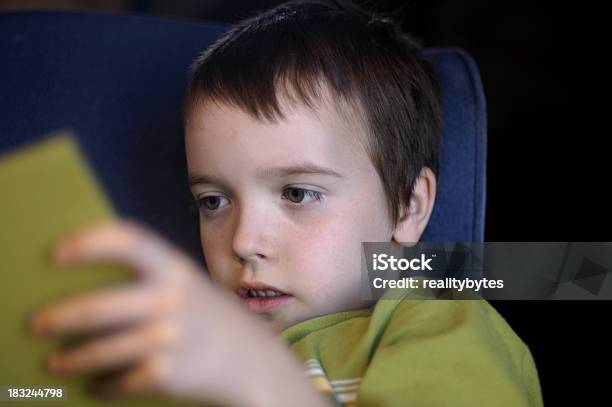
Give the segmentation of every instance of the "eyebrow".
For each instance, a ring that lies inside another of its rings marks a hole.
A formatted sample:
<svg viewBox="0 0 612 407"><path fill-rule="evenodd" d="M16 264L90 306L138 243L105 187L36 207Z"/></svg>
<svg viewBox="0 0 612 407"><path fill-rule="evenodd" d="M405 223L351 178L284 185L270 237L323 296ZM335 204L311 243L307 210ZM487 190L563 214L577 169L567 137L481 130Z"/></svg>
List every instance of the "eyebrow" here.
<svg viewBox="0 0 612 407"><path fill-rule="evenodd" d="M344 178L344 176L333 169L320 166L310 162L303 162L285 167L272 167L261 170L257 173L257 177L263 179L286 177L286 176L306 174L315 175L323 175L332 176L338 178ZM225 186L225 182L222 180L213 176L193 174L188 175L189 187L198 184L217 184Z"/></svg>

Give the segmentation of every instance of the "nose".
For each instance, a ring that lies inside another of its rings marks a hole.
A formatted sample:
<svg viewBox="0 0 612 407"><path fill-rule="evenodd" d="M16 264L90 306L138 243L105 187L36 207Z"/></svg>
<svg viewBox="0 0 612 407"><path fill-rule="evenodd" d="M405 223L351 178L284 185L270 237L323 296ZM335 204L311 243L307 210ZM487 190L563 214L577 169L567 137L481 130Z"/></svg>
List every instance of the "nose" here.
<svg viewBox="0 0 612 407"><path fill-rule="evenodd" d="M268 214L266 208L252 204L250 205L243 205L237 212L237 218L232 243L232 247L235 254L244 261L257 262L272 258L272 250L270 246L270 238L271 228L270 219L267 219Z"/></svg>

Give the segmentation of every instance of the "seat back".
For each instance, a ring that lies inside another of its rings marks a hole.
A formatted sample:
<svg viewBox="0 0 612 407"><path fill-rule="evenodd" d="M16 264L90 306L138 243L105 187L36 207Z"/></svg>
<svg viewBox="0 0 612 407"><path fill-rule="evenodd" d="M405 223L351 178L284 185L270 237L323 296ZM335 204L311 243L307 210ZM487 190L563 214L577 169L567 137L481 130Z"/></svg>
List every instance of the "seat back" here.
<svg viewBox="0 0 612 407"><path fill-rule="evenodd" d="M2 99L0 113L0 153L23 145L61 128L70 128L78 135L81 147L118 213L148 224L201 261L202 255L199 240L198 217L187 183L182 122L182 98L188 77L187 68L196 56L228 28L224 25L136 15L124 15L84 12L14 12L0 14L0 94ZM483 91L475 64L465 52L457 49L429 49L424 53L433 63L443 90L445 121L439 194L423 241L482 241L484 225L486 125Z"/></svg>

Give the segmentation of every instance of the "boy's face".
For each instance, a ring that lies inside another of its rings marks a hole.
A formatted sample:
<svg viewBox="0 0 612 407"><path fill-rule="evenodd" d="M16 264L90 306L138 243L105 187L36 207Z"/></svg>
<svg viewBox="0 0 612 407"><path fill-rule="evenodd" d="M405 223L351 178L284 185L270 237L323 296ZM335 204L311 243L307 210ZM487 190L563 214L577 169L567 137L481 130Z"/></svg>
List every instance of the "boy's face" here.
<svg viewBox="0 0 612 407"><path fill-rule="evenodd" d="M194 107L186 124L186 150L189 175L200 180L191 187L194 198L199 202L200 233L203 250L213 281L241 296L253 311L263 315L279 330L312 317L366 306L360 295L361 241L391 241L392 228L387 217L385 196L380 178L360 142L359 127L342 119L332 108L320 107L316 114L303 105L284 110L285 118L275 123L258 121L238 108L207 102ZM245 288L265 288L256 284L262 284L285 295L264 297Z"/></svg>

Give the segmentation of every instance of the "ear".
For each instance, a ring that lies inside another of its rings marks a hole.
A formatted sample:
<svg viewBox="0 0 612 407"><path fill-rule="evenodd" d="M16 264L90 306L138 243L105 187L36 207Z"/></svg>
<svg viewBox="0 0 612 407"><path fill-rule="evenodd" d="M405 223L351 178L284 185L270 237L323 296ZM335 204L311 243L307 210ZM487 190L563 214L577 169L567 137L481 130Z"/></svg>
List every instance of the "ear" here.
<svg viewBox="0 0 612 407"><path fill-rule="evenodd" d="M428 223L433 207L436 195L436 179L432 170L427 167L423 167L419 176L417 177L413 191L411 195L408 207L403 202L400 209L400 217L394 229L392 240L401 244L405 243L409 243L413 244L419 241Z"/></svg>

